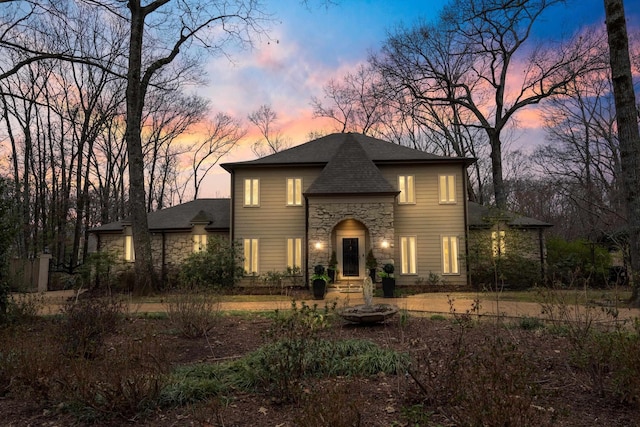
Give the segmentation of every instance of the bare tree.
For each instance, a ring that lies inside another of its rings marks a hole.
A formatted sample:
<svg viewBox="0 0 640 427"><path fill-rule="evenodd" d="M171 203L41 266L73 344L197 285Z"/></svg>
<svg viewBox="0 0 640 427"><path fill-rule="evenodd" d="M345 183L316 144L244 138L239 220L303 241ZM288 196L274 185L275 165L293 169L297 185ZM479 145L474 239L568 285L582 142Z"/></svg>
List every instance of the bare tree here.
<svg viewBox="0 0 640 427"><path fill-rule="evenodd" d="M262 139L255 141L252 145L252 150L257 157L262 157L279 152L288 148L291 146L291 142L287 140L276 126L278 118L277 114L270 105L265 105L260 106L257 110L248 115L249 121L256 126L262 135Z"/></svg>
<svg viewBox="0 0 640 427"><path fill-rule="evenodd" d="M604 0L607 30L610 54L610 63L616 110L616 117L620 147L621 167L625 196L630 248L630 263L634 287L633 302L636 306L640 306L640 138L638 118L629 51L629 46L623 0Z"/></svg>
<svg viewBox="0 0 640 427"><path fill-rule="evenodd" d="M453 0L445 9L437 23L419 25L409 30L401 29L388 38L381 55L374 62L392 89L426 105L455 105L471 113L474 122L464 124L484 129L489 142L495 202L498 207L506 208L507 197L502 168L503 133L517 112L544 99L564 93L567 84L590 69L602 67L601 61L593 57L591 49L596 41L592 35L582 35L564 44L526 47L536 20L549 8L562 0ZM516 69L516 59L524 62L524 69Z"/></svg>

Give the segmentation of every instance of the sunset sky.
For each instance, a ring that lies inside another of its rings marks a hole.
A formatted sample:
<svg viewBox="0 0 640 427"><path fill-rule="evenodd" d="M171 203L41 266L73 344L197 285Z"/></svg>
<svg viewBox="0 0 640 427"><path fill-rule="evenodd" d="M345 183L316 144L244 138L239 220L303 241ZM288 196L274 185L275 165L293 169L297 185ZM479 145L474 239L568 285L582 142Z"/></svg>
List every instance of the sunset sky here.
<svg viewBox="0 0 640 427"><path fill-rule="evenodd" d="M198 89L199 94L211 100L213 112L224 112L242 120L248 125L247 115L264 104L270 104L279 117L277 124L283 135L296 145L306 141L310 131L330 130L331 122L312 118L311 96L321 96L323 86L332 78L338 79L365 61L369 53L380 48L390 30L401 24L410 26L418 20L433 21L447 0L336 0L338 4L325 6L323 0L308 0L306 7L301 0L266 0L267 10L275 15L269 39L256 40L254 49L232 52L232 63L226 58L211 59L207 64L208 86ZM568 0L565 5L559 5L548 11L538 23L534 33L535 38L543 39L568 37L580 27L604 22L603 0ZM217 166L210 173L200 197L229 197L229 175ZM258 136L250 136L222 162L232 162L254 159L249 146ZM624 0L629 27L638 27L640 22L640 0ZM529 129L530 137L543 138L544 133L535 129Z"/></svg>

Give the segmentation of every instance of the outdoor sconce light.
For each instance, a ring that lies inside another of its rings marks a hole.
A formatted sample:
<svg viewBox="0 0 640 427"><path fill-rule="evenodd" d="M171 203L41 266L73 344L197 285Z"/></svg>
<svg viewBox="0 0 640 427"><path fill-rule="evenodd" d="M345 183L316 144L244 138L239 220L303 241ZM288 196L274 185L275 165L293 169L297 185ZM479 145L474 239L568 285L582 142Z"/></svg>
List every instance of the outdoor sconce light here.
<svg viewBox="0 0 640 427"><path fill-rule="evenodd" d="M315 244L315 248L318 250L322 249L322 243L320 242L316 242Z"/></svg>
<svg viewBox="0 0 640 427"><path fill-rule="evenodd" d="M389 244L387 240L383 240L381 244L382 248L386 249L387 248L389 247Z"/></svg>

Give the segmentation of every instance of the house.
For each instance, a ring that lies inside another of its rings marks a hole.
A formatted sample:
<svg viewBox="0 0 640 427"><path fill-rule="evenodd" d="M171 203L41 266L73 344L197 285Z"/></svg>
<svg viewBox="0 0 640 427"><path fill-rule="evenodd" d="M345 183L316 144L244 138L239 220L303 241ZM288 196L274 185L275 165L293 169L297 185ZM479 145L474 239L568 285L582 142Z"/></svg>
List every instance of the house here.
<svg viewBox="0 0 640 427"><path fill-rule="evenodd" d="M486 225L482 217L475 214L475 207L467 201L466 169L476 159L438 156L356 133L339 133L322 137L278 153L255 160L222 164L223 168L231 174L231 199L201 199L149 214L149 226L152 232L155 259L159 266L178 263L190 253L206 247L206 237L215 234L230 238L241 246L244 256L245 284L252 283L251 279L269 272L283 272L289 267L299 267L308 278L317 263L326 266L333 252L337 255L337 280L347 283L365 278L365 255L371 249L379 264L394 263L397 286L412 285L431 274L437 274L450 284L468 285L467 263L468 229L479 230ZM95 228L91 231L98 237L100 250L119 251L125 260L134 260L130 223L122 221Z"/></svg>

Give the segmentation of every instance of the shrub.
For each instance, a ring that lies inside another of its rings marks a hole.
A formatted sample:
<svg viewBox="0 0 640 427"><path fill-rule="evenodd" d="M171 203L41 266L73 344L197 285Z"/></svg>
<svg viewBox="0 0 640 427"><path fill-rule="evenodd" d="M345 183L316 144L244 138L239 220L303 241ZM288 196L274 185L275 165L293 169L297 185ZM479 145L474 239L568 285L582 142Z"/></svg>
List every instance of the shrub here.
<svg viewBox="0 0 640 427"><path fill-rule="evenodd" d="M115 332L124 310L124 303L112 298L96 298L68 302L61 308L62 314L59 335L63 345L63 350L66 355L74 357L94 358L103 347L105 335Z"/></svg>
<svg viewBox="0 0 640 427"><path fill-rule="evenodd" d="M203 337L207 335L214 325L215 319L219 314L219 299L213 294L206 292L195 293L187 291L171 297L166 304L168 316L171 321L180 331L183 336L191 338Z"/></svg>
<svg viewBox="0 0 640 427"><path fill-rule="evenodd" d="M559 281L565 285L570 284L581 286L586 284L602 286L607 284L611 262L611 256L607 249L585 240L566 241L557 237L547 239L547 252L548 276L554 281Z"/></svg>
<svg viewBox="0 0 640 427"><path fill-rule="evenodd" d="M234 286L236 280L242 277L243 271L240 255L237 245L225 239L217 237L213 237L208 240L206 251L190 254L180 267L179 278L182 286L193 289L205 287L212 288L219 287L228 288Z"/></svg>
<svg viewBox="0 0 640 427"><path fill-rule="evenodd" d="M76 284L81 287L90 288L105 288L110 294L113 287L117 285L118 279L115 268L118 263L118 256L115 252L101 251L89 254L83 265L78 268L78 272L80 279L80 283Z"/></svg>

